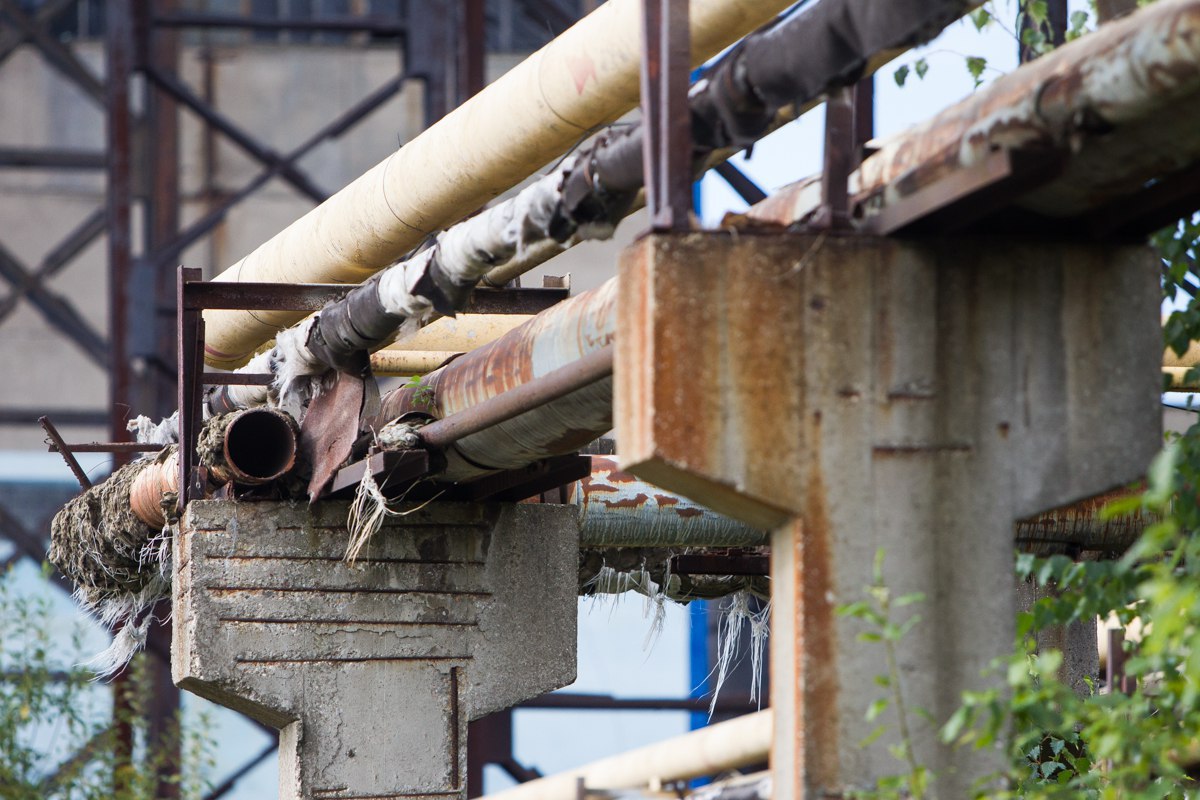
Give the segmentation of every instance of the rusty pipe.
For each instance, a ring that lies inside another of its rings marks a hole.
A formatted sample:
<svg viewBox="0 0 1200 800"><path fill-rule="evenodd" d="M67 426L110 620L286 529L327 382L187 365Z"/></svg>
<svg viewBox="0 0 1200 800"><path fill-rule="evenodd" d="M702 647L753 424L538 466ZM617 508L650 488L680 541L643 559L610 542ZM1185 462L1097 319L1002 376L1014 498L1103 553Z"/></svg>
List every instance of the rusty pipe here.
<svg viewBox="0 0 1200 800"><path fill-rule="evenodd" d="M420 435L425 444L431 447L442 449L468 436L512 419L530 410L559 399L612 375L614 353L612 344L603 349L590 353L543 376L487 399L478 404L421 428Z"/></svg>
<svg viewBox="0 0 1200 800"><path fill-rule="evenodd" d="M223 426L219 455L209 454L211 479L218 485L231 482L249 486L266 484L278 479L291 470L295 463L298 436L295 423L287 413L272 408L254 408L233 413Z"/></svg>
<svg viewBox="0 0 1200 800"><path fill-rule="evenodd" d="M598 127L616 119L637 105L641 49L638 35L639 0L610 0L345 188L216 277L218 281L359 282L403 256L431 233L467 216L567 150ZM692 0L690 18L692 63L698 65L785 10L793 0ZM292 312L206 311L206 358L214 366L228 367L244 363L257 346L304 315Z"/></svg>
<svg viewBox="0 0 1200 800"><path fill-rule="evenodd" d="M161 504L164 495L178 491L179 483L178 452L174 451L140 472L130 488L130 508L137 518L154 530L159 530L165 526L166 520Z"/></svg>
<svg viewBox="0 0 1200 800"><path fill-rule="evenodd" d="M425 376L420 386L407 386L385 395L374 423L375 428L414 410L443 420L513 390L610 346L615 336L616 280L611 280L602 286L559 303L488 345L474 350ZM517 469L549 456L573 452L612 428L612 380L605 377L500 423L458 438L446 451L448 464L441 478L458 482L502 469Z"/></svg>
<svg viewBox="0 0 1200 800"><path fill-rule="evenodd" d="M289 415L276 409L256 408L233 413L211 422L201 434L200 458L203 464L208 467L209 483L214 487L230 483L249 486L265 484L280 478L292 469L295 463L298 437L296 426ZM173 449L138 474L130 489L130 508L141 521L155 529L161 529L166 522L160 502L165 494L177 492L179 487L178 451Z"/></svg>

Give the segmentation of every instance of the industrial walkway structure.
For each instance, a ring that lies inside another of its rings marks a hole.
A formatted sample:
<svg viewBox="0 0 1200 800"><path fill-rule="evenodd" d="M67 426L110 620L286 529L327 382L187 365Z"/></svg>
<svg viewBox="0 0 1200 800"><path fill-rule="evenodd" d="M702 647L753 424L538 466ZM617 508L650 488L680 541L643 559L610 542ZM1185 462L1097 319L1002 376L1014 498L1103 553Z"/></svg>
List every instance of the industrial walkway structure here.
<svg viewBox="0 0 1200 800"><path fill-rule="evenodd" d="M505 797L548 798L648 786L769 760L773 798L839 797L891 772L895 729L863 747L877 657L835 608L857 598L881 549L890 590L925 593L924 623L899 644L906 695L934 718L915 729L916 756L938 776L940 795L955 798L996 768L997 752L950 750L932 734L1011 642L1016 601L1012 547L1090 557L1119 553L1138 533L1138 521L1098 522L1093 498L1140 478L1160 443L1159 265L1141 242L1151 229L1195 209L1200 140L1200 1L1164 0L1021 67L907 135L871 143L870 74L974 8L969 0L828 0L775 20L789 4L726 0L610 0L547 47L209 283L181 268L177 290L178 417L140 426L142 449L159 451L69 504L55 525L56 562L106 609L124 608L127 626L145 631L144 606L169 589L174 609L173 679L281 731L281 798L464 797L470 721L572 681L575 596L581 591L636 590L681 600L740 591L772 597L771 710L663 747L515 789ZM696 231L689 217L689 184L701 172L826 99L824 174L765 200L718 231ZM623 253L617 280L572 299L505 286L512 277L580 241L603 236L644 201L652 229ZM507 304L529 316L467 352L432 333L437 318ZM421 379L380 398L374 372L414 334L434 343L410 352L454 354ZM601 132L509 199L479 208L636 103L640 63L641 122ZM98 537L118 543L119 557L172 569L169 588L86 544ZM615 427L620 466L579 452ZM728 51L688 91L687 70L764 25ZM513 127L486 141L472 134L482 118ZM163 522L172 533L173 554L150 549ZM86 516L92 506L120 509L120 520ZM624 548L640 548L632 562L614 569ZM770 582L760 573L769 535Z"/></svg>

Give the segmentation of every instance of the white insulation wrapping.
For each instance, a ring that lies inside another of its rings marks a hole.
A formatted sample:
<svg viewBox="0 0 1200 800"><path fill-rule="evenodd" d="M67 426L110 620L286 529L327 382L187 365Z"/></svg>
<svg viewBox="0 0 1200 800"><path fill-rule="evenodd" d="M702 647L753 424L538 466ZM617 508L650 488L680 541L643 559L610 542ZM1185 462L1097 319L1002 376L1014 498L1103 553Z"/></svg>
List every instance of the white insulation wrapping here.
<svg viewBox="0 0 1200 800"><path fill-rule="evenodd" d="M609 0L553 41L326 201L218 276L217 280L298 283L359 283L416 247L426 236L465 217L554 159L596 128L617 119L636 105L639 94L641 0ZM793 0L690 0L692 63L698 65L765 23L792 4ZM206 360L214 366L230 368L244 363L257 347L302 316L291 312L210 311L206 311Z"/></svg>

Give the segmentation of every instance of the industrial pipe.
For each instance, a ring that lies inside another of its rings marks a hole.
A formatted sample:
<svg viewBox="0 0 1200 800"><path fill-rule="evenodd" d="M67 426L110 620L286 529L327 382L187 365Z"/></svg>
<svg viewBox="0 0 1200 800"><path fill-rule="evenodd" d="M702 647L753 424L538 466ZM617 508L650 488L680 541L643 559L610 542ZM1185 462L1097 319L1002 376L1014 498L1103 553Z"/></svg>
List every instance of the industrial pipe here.
<svg viewBox="0 0 1200 800"><path fill-rule="evenodd" d="M967 167L980 164L996 149L1060 148L1071 153L1063 174L1054 181L1019 198L1017 205L1050 217L1072 217L1144 188L1146 182L1194 163L1200 155L1200 139L1195 135L1200 117L1200 3L1195 0L1163 0L1062 47L1009 74L889 143L861 165L862 191L932 174L949 167Z"/></svg>
<svg viewBox="0 0 1200 800"><path fill-rule="evenodd" d="M613 346L609 345L537 378L488 399L474 406L428 424L420 429L420 437L427 446L437 449L443 449L466 437L510 420L535 408L541 407L612 376L614 352Z"/></svg>
<svg viewBox="0 0 1200 800"><path fill-rule="evenodd" d="M642 185L642 127L637 124L606 132L522 192L439 235L432 245L368 282L299 327L278 336L275 349L254 359L253 371L286 365L283 392L330 368L356 371L361 350L374 350L391 340L401 327L413 330L437 312L448 313L463 306L475 284L486 274L488 283L503 281L582 240L607 237L635 203ZM697 175L817 102L824 92L853 82L908 47L926 39L976 4L976 0L894 0L883 8L872 0L829 0L750 37L731 51L693 88L690 99L694 141L693 168Z"/></svg>
<svg viewBox="0 0 1200 800"><path fill-rule="evenodd" d="M1013 205L1049 218L1085 217L1095 211L1110 217L1092 220L1102 234L1120 230L1122 220L1136 211L1121 201L1200 161L1200 101L1200 2L1196 0L1161 0L1018 68L915 127L883 141L850 180L859 205L857 215L865 222L958 170L984 170L999 149L1030 157L1059 158L1058 164L1037 167L1037 175L1045 181L1014 198ZM750 210L749 217L786 224L802 220L816 210L820 188L807 178Z"/></svg>
<svg viewBox="0 0 1200 800"><path fill-rule="evenodd" d="M580 548L616 548L760 547L769 544L769 534L738 521L717 513L683 496L667 491L620 470L618 456L591 456L591 471L589 476L566 487L566 502L579 508L581 525Z"/></svg>
<svg viewBox="0 0 1200 800"><path fill-rule="evenodd" d="M282 477L294 466L297 448L298 431L294 421L287 413L271 408L258 408L232 413L223 425L217 425L213 435L220 435L219 453L206 453L206 435L202 434L198 449L202 463L208 466L213 481L218 485L231 482L247 486L264 485Z"/></svg>
<svg viewBox="0 0 1200 800"><path fill-rule="evenodd" d="M163 498L165 494L178 492L179 477L178 454L176 450L164 459L149 466L138 474L131 485L129 501L131 510L137 518L154 530L160 530L166 525L166 518L162 508Z"/></svg>
<svg viewBox="0 0 1200 800"><path fill-rule="evenodd" d="M632 109L638 100L641 46L638 34L642 0L610 0L413 140L221 274L215 280L299 283L359 283L413 249L429 234L459 220L530 175L593 131ZM698 65L785 10L794 0L691 0L692 65ZM229 367L243 364L258 346L304 315L283 312L206 311L206 358L212 366Z"/></svg>
<svg viewBox="0 0 1200 800"><path fill-rule="evenodd" d="M490 344L472 351L424 377L420 386L407 386L383 396L380 413L373 422L376 429L408 412L418 412L444 420L600 351L612 344L615 333L616 280L611 280L600 287L561 302ZM589 385L511 419L455 440L446 452L449 464L441 477L456 482L503 469L516 469L548 456L574 452L612 428L612 378L602 378Z"/></svg>
<svg viewBox="0 0 1200 800"><path fill-rule="evenodd" d="M584 792L592 790L600 792L647 787L651 783L663 784L716 774L766 762L769 756L773 735L773 711L767 709L712 725L672 739L623 753L565 772L527 782L501 792L486 796L486 800L577 800L582 785Z"/></svg>
<svg viewBox="0 0 1200 800"><path fill-rule="evenodd" d="M202 464L208 468L210 485L219 486L230 482L247 486L262 485L281 478L294 467L297 448L297 428L288 415L275 409L258 408L241 411L211 420L202 432L198 452ZM179 485L178 452L174 451L141 470L133 480L129 494L129 506L136 517L155 531L160 529L167 523L161 506L164 494L177 492Z"/></svg>

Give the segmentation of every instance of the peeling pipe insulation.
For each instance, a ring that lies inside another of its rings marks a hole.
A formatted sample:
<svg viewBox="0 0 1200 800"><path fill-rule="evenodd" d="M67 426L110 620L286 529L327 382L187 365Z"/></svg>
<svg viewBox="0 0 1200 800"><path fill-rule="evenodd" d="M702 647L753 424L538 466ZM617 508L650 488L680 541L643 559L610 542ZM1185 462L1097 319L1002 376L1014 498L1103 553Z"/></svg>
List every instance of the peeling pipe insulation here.
<svg viewBox="0 0 1200 800"><path fill-rule="evenodd" d="M163 507L174 508L173 494L178 488L177 428L174 417L156 425L140 416L127 425L140 442L164 446L159 452L137 458L66 504L53 518L48 559L74 584L76 599L108 628L120 627L110 648L89 662L100 675L109 675L119 670L145 641L155 605L170 594L171 566L171 522ZM251 409L208 420L200 434L200 462L219 483L229 481L258 485L278 477L292 467L296 450L296 425L286 414L270 409Z"/></svg>
<svg viewBox="0 0 1200 800"><path fill-rule="evenodd" d="M641 0L609 0L329 199L284 229L217 278L227 281L358 283L398 259L432 233L466 217L517 184L600 127L612 122L637 105L639 84ZM690 0L691 64L701 64L786 9L793 0ZM208 311L206 315L206 359L213 366L230 368L244 363L260 344L304 315L285 312Z"/></svg>
<svg viewBox="0 0 1200 800"><path fill-rule="evenodd" d="M361 352L375 350L425 324L435 313L449 315L464 307L475 284L513 259L533 266L532 253L542 260L582 240L607 238L632 207L643 185L642 126L636 124L607 130L544 177L511 198L439 234L429 246L364 283L299 326L280 333L273 349L253 359L246 371L269 371L276 375L275 391L284 402L303 402L313 392L312 378L331 368L360 374L366 367ZM803 107L835 88L853 84L872 67L872 57L922 44L978 3L968 0L827 0L748 37L710 69L690 92L696 175L702 174L713 153L748 146L774 128L781 109ZM219 388L209 404L222 410L264 403L268 394L262 386Z"/></svg>

